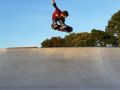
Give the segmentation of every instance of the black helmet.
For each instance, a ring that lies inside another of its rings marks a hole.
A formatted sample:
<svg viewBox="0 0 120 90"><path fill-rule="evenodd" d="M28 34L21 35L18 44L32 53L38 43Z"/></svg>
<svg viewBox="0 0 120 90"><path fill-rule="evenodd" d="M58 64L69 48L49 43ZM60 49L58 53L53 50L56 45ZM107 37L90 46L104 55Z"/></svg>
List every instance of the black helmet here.
<svg viewBox="0 0 120 90"><path fill-rule="evenodd" d="M69 16L68 11L63 11L63 13L65 16Z"/></svg>

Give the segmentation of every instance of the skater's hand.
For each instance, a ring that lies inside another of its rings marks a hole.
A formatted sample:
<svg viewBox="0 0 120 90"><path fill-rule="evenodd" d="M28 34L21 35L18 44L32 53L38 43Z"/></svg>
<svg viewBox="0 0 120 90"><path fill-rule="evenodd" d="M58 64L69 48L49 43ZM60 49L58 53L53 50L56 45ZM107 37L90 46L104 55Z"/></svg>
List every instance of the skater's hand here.
<svg viewBox="0 0 120 90"><path fill-rule="evenodd" d="M52 4L55 4L55 0L52 0Z"/></svg>

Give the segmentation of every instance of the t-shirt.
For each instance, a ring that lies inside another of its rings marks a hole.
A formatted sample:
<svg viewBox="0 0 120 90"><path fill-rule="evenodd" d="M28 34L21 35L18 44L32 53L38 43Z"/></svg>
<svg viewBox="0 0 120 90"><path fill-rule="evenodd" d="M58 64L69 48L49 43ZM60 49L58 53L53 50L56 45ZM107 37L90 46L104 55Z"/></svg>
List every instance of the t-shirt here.
<svg viewBox="0 0 120 90"><path fill-rule="evenodd" d="M57 19L64 19L61 14L62 14L62 12L57 6L55 2L53 5L55 9L54 13L53 14L52 19L56 20Z"/></svg>

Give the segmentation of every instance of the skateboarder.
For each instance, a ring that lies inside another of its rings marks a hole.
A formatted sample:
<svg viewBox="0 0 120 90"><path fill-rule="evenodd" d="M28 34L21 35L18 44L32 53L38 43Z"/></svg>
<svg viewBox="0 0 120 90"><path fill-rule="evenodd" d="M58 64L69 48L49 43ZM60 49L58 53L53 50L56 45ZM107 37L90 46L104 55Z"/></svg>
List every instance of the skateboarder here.
<svg viewBox="0 0 120 90"><path fill-rule="evenodd" d="M66 28L65 22L65 18L67 18L69 16L68 11L61 11L57 6L55 2L55 0L52 0L52 3L55 9L55 10L52 16L52 22L53 20L52 28L56 30L57 28L58 30L58 24L59 22L60 29L61 31L65 29L63 28Z"/></svg>

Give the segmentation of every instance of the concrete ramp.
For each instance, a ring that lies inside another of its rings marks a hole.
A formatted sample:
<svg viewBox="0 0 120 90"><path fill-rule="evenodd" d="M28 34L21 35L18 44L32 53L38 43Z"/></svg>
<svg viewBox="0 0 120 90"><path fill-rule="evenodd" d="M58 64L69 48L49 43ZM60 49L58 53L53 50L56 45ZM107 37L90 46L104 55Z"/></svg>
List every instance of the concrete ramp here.
<svg viewBox="0 0 120 90"><path fill-rule="evenodd" d="M15 49L0 49L0 90L120 90L120 49L118 48L43 48L45 49L39 48L17 48Z"/></svg>

